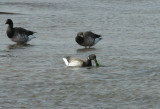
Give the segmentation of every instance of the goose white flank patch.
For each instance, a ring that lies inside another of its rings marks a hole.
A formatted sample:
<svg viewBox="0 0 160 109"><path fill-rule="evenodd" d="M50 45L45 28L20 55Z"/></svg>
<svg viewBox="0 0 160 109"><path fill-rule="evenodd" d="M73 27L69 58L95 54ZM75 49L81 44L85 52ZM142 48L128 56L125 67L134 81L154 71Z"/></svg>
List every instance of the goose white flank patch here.
<svg viewBox="0 0 160 109"><path fill-rule="evenodd" d="M84 46L86 47L84 48L89 47L90 49L90 47L95 45L97 43L102 39L101 36L101 35L96 34L90 31L85 31L87 32L79 32L75 38L75 40L79 45Z"/></svg>
<svg viewBox="0 0 160 109"><path fill-rule="evenodd" d="M66 66L75 67L88 67L92 66L92 60L94 60L96 64L96 66L99 66L98 62L96 58L96 55L94 54L90 54L92 55L89 55L86 61L83 60L79 58L73 57L68 56L68 57L63 58L64 62L66 65Z"/></svg>
<svg viewBox="0 0 160 109"><path fill-rule="evenodd" d="M8 24L8 27L6 32L8 37L9 38L13 41L17 43L18 44L24 44L33 39L37 37L33 36L33 35L35 32L28 30L25 29L20 27L13 27L13 21L11 19L7 19L6 23L4 24Z"/></svg>

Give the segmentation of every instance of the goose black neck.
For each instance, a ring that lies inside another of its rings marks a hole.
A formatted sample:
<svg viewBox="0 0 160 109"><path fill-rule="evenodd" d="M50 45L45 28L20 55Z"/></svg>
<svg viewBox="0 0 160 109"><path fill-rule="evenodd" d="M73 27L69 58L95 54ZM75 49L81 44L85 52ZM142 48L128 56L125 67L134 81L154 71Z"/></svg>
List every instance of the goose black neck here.
<svg viewBox="0 0 160 109"><path fill-rule="evenodd" d="M92 66L92 63L90 59L89 58L86 62L86 66Z"/></svg>
<svg viewBox="0 0 160 109"><path fill-rule="evenodd" d="M14 33L13 23L8 25L7 34L8 37L11 38L13 37Z"/></svg>
<svg viewBox="0 0 160 109"><path fill-rule="evenodd" d="M10 28L13 28L13 23L12 21L9 25Z"/></svg>

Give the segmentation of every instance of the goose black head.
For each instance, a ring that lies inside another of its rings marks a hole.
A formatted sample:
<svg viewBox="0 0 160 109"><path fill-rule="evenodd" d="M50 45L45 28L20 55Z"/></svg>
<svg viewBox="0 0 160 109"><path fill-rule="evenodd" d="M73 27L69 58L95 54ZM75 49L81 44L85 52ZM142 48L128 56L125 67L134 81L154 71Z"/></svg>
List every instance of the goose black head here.
<svg viewBox="0 0 160 109"><path fill-rule="evenodd" d="M83 37L83 32L80 32L76 35L79 37Z"/></svg>
<svg viewBox="0 0 160 109"><path fill-rule="evenodd" d="M84 39L83 34L83 32L79 32L76 37L75 39L78 44L79 44L83 43Z"/></svg>
<svg viewBox="0 0 160 109"><path fill-rule="evenodd" d="M88 59L91 60L96 60L96 55L94 54L92 54L88 56Z"/></svg>
<svg viewBox="0 0 160 109"><path fill-rule="evenodd" d="M94 54L92 54L88 56L88 60L94 60L96 64L96 66L99 66L97 59L96 60L96 55Z"/></svg>
<svg viewBox="0 0 160 109"><path fill-rule="evenodd" d="M5 24L13 25L13 23L11 19L7 19L6 23Z"/></svg>

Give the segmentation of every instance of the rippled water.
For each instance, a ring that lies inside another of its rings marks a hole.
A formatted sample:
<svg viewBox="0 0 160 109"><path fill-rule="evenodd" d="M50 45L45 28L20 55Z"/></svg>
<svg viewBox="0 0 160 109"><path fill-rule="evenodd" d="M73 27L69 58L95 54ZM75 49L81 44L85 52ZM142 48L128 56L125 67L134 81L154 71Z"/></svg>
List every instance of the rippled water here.
<svg viewBox="0 0 160 109"><path fill-rule="evenodd" d="M160 36L160 1L156 0L102 0L19 0L0 0L0 11L5 13L0 13L0 96L0 109L81 109L159 109L160 107ZM34 35L38 38L33 40L26 46L17 46L6 37L6 27L5 22L7 18L11 18L16 26L32 30L38 32ZM97 59L100 63L100 67L84 68L67 68L62 60L63 57L69 55L86 59L88 55L93 53L97 55ZM77 44L74 39L76 35L79 31L86 31L90 30L98 34L101 34L103 38L98 44L90 49L85 49Z"/></svg>

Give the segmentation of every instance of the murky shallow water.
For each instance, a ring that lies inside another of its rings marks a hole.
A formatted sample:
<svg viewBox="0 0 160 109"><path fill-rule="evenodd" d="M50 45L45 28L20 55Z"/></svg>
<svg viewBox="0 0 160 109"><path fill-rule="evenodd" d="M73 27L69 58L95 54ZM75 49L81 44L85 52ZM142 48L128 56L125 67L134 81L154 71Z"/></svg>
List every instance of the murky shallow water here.
<svg viewBox="0 0 160 109"><path fill-rule="evenodd" d="M16 0L12 1L7 0L3 1L0 1L0 11L4 12L17 13L19 14L0 14L0 42L0 108L5 109L59 109L67 108L70 109L78 109L80 108L87 109L159 109L160 107L160 59L160 40L159 36L160 20L159 8L160 2L155 0L151 1L147 0L143 1L135 0L128 1L122 0L121 1L117 0L112 1L108 0L60 0L44 0L34 0L30 1L24 0ZM5 24L6 18L11 18L14 22L15 26L19 26L38 32L34 35L38 38L33 40L26 46L17 46L7 38L5 32L7 27ZM61 58L68 55L79 57L86 59L87 56L92 53L96 54L101 67L83 68L66 68ZM74 42L75 35L80 31L85 31L90 30L103 36L103 40L91 49L85 49Z"/></svg>

